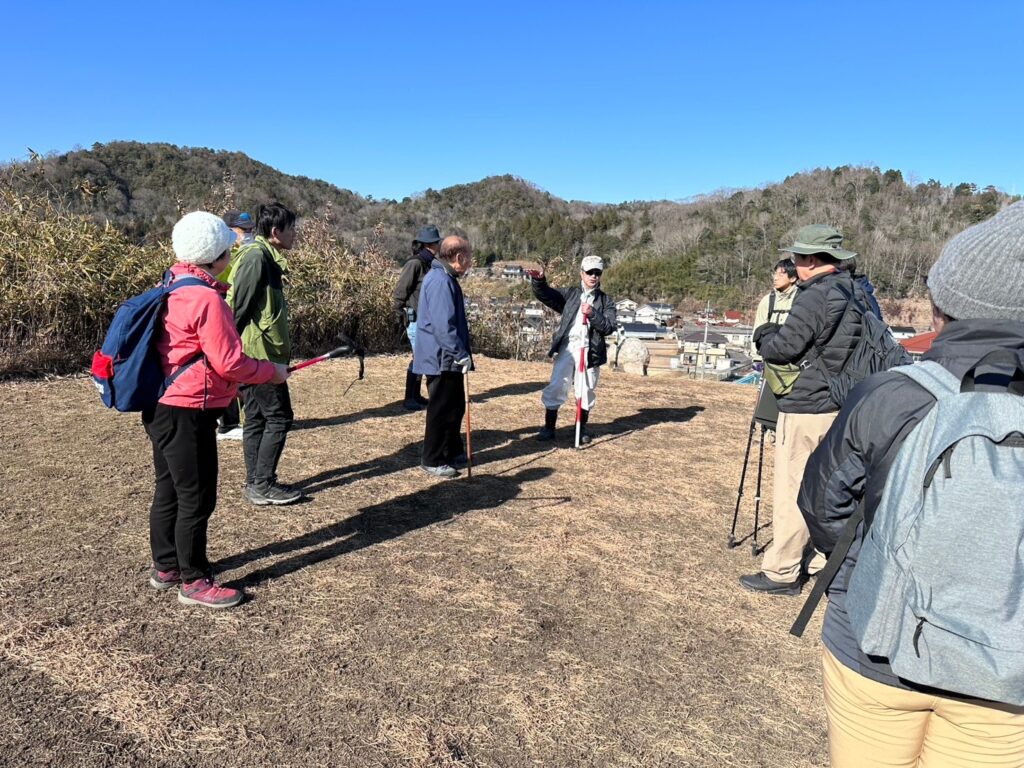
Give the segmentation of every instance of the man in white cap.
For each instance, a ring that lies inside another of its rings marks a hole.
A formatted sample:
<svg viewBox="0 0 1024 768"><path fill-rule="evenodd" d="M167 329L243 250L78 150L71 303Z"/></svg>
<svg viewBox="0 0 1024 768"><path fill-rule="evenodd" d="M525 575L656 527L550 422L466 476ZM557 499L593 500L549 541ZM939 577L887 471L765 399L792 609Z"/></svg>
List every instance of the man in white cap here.
<svg viewBox="0 0 1024 768"><path fill-rule="evenodd" d="M541 400L545 408L545 424L537 436L538 440L549 441L554 439L558 411L571 388L582 400L581 423L581 443L589 443L590 439L585 430L590 411L595 403L595 391L598 381L599 367L607 361L606 336L614 333L616 326L616 312L613 300L600 289L600 279L604 269L603 259L596 256L586 256L580 264L580 283L573 287L558 289L548 286L542 270L529 270L534 295L541 302L562 316L548 354L554 361L550 383L543 391ZM586 365L584 374L577 382L580 352L586 348Z"/></svg>

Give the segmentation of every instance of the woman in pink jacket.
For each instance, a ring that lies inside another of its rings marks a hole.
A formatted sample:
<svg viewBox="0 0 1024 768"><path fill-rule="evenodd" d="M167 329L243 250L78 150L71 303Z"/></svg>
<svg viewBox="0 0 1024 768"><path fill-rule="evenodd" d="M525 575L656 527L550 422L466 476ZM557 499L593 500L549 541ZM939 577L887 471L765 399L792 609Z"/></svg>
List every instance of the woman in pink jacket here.
<svg viewBox="0 0 1024 768"><path fill-rule="evenodd" d="M214 278L228 266L235 235L219 217L205 212L192 212L183 217L172 230L172 244L177 260L170 270L173 278L198 277L205 285L185 286L168 295L163 327L155 342L166 377L176 376L155 407L142 413L143 423L153 445L155 489L150 515L150 535L153 564L149 584L161 591L178 586L179 603L224 609L239 604L244 597L243 591L215 584L206 552L208 522L216 503L218 467L216 435L217 419L236 395L238 383L282 383L289 377L286 366L245 356L231 311L224 299L228 287Z"/></svg>

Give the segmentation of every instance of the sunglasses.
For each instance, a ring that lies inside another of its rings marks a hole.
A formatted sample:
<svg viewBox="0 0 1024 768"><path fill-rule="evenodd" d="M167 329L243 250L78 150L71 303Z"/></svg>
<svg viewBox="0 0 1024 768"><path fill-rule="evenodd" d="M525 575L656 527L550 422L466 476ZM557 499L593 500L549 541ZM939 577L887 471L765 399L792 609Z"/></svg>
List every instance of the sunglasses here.
<svg viewBox="0 0 1024 768"><path fill-rule="evenodd" d="M585 272L585 274L590 276L599 277L602 275L602 270L597 269L593 269Z"/></svg>

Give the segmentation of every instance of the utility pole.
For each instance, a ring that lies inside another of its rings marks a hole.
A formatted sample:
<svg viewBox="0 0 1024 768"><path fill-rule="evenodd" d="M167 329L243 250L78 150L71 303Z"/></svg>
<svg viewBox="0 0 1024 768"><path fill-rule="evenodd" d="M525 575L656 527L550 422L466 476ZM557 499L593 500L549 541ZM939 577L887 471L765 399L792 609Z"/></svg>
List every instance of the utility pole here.
<svg viewBox="0 0 1024 768"><path fill-rule="evenodd" d="M707 361L706 358L702 360L701 359L707 347L708 339L708 329L710 322L710 299L707 303L705 315L704 332L703 341L698 350L698 361L700 361L701 369L700 377L703 381Z"/></svg>

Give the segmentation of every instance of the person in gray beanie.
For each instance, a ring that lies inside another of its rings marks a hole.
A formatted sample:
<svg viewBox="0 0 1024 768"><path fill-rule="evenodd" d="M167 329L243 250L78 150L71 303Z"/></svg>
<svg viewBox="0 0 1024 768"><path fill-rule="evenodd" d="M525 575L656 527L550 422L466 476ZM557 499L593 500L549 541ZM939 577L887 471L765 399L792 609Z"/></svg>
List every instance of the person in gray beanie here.
<svg viewBox="0 0 1024 768"><path fill-rule="evenodd" d="M866 526L876 519L889 473L899 450L914 429L936 405L936 399L920 383L897 371L885 371L863 381L851 393L825 439L809 458L797 501L817 549L831 554L852 514L863 504L864 517L847 551L827 590L829 600L823 624L824 687L832 766L866 768L895 765L1024 766L1024 707L969 698L964 692L943 691L897 676L886 658L863 652L847 604L849 581L862 550ZM962 382L973 372L978 391L990 385L1005 391L1014 374L1024 373L1024 202L1019 202L950 239L928 274L934 327L939 333L923 360L935 362ZM1007 510L1005 530L983 530L961 543L963 563L950 564L950 572L986 561L994 538L1013 535L1015 517ZM1005 563L1006 574L1021 569L1019 560ZM1008 362L984 358L999 350ZM989 500L977 499L979 515ZM923 646L927 646L932 628L924 631ZM994 606L1004 605L993 594ZM1018 610L1006 603L1006 612ZM1023 471L1018 484L1024 489Z"/></svg>

